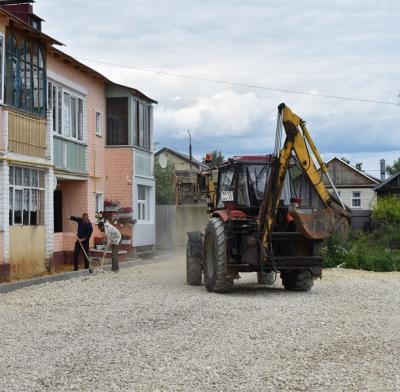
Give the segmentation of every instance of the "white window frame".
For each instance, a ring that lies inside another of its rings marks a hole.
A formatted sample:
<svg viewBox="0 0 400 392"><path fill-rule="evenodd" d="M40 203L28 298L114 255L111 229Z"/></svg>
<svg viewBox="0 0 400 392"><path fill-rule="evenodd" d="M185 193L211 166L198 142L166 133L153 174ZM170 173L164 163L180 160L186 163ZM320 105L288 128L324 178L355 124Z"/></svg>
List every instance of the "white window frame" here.
<svg viewBox="0 0 400 392"><path fill-rule="evenodd" d="M96 109L95 110L95 130L96 136L102 137L102 131L103 113L100 111ZM99 117L99 122L98 120Z"/></svg>
<svg viewBox="0 0 400 392"><path fill-rule="evenodd" d="M13 203L9 207L9 209L12 209L12 215L11 226L31 226L30 222L31 218L31 212L32 190L38 191L37 210L37 221L36 226L45 226L44 217L44 210L42 213L40 206L41 206L41 202L40 198L42 197L45 202L45 188L40 186L40 174L41 172L44 180L44 186L45 186L45 171L33 168L21 166L12 166L13 170L13 181L9 185L9 192L12 188L12 197ZM21 223L15 223L15 195L16 191L22 191L22 200L21 219ZM38 186L24 185L24 169L30 169L30 183L32 176L31 171L34 170L37 172ZM25 190L29 191L28 221L28 224L24 224L24 194ZM22 185L15 185L15 168L21 169L21 173L22 179L21 178Z"/></svg>
<svg viewBox="0 0 400 392"><path fill-rule="evenodd" d="M6 56L5 58L6 46L5 48L6 42L5 36L4 34L0 32L0 39L2 39L2 53L1 58L2 62L1 67L1 80L0 99L0 103L3 104L4 102L4 97L5 85L4 87L5 79L5 66Z"/></svg>
<svg viewBox="0 0 400 392"><path fill-rule="evenodd" d="M361 208L361 191L353 191L352 194L352 208ZM359 201L359 205L355 205L354 203L355 201ZM358 196L355 196L355 194L358 194Z"/></svg>
<svg viewBox="0 0 400 392"><path fill-rule="evenodd" d="M86 138L85 114L86 106L86 97L83 95L73 90L68 88L57 82L51 79L48 79L47 88L47 98L49 95L49 86L53 87L55 85L57 93L56 104L56 119L57 123L55 126L53 123L53 133L58 136L74 142L79 143L85 144ZM65 108L64 99L66 93L69 97L70 106L75 98L76 106L76 137L72 137L72 120L71 116L72 110L70 110L70 135L66 135L65 124L64 120L65 114ZM82 139L79 139L79 103L80 99L82 102ZM59 106L59 98L58 94L59 90L61 93L61 119L59 117L58 104ZM59 128L59 122L61 121L61 134L58 132ZM53 102L55 98L52 90L51 94ZM49 103L48 105L49 109L50 107Z"/></svg>
<svg viewBox="0 0 400 392"><path fill-rule="evenodd" d="M150 187L145 185L139 184L137 186L137 212L137 221L142 223L146 223L150 222ZM139 187L143 187L145 190L145 199L139 199Z"/></svg>
<svg viewBox="0 0 400 392"><path fill-rule="evenodd" d="M95 195L95 211L96 213L103 212L104 210L104 194L100 192L96 192ZM99 209L99 205L101 205L101 209ZM99 196L99 200L98 198Z"/></svg>

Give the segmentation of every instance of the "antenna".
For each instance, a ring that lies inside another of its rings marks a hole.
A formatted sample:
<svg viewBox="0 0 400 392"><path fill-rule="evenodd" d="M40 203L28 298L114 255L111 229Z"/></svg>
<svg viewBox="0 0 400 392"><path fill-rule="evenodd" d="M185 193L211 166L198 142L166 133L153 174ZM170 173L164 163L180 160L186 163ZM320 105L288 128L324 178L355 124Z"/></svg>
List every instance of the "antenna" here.
<svg viewBox="0 0 400 392"><path fill-rule="evenodd" d="M189 149L190 165L190 172L192 169L192 150L191 135L190 131L188 129L189 138L190 142L189 143Z"/></svg>

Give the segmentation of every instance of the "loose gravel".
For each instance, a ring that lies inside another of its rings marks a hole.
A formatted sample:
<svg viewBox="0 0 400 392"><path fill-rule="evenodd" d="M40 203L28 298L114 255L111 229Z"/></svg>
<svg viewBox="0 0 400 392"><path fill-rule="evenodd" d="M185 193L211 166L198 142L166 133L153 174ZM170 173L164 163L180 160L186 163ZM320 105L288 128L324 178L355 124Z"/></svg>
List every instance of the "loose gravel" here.
<svg viewBox="0 0 400 392"><path fill-rule="evenodd" d="M400 391L400 273L383 274L344 270L328 270L321 281L316 281L312 291L305 293L285 292L279 282L272 287L255 286L255 274L244 275L232 293L223 295L208 293L204 287L186 287L183 255L164 262L122 270L117 274L99 274L89 277L31 287L7 294L0 294L0 391L8 391L283 391Z"/></svg>

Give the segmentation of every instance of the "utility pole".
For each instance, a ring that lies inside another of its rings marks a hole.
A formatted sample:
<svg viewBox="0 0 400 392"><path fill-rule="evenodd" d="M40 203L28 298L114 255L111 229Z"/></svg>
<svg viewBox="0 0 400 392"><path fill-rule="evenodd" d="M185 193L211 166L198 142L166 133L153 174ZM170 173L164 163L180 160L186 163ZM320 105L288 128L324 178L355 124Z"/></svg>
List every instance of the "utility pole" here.
<svg viewBox="0 0 400 392"><path fill-rule="evenodd" d="M190 173L192 170L192 149L191 134L189 130L187 131L189 135L189 149L190 165Z"/></svg>

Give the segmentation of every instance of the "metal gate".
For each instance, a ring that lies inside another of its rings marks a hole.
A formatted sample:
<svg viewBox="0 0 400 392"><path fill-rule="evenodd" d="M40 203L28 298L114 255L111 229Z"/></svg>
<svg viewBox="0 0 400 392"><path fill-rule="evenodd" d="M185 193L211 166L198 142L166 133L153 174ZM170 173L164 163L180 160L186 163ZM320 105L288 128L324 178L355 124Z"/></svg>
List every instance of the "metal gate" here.
<svg viewBox="0 0 400 392"><path fill-rule="evenodd" d="M168 250L173 250L175 247L175 240L176 218L176 205L156 205L156 245L157 249Z"/></svg>

